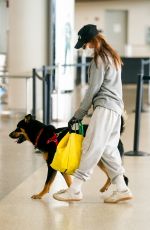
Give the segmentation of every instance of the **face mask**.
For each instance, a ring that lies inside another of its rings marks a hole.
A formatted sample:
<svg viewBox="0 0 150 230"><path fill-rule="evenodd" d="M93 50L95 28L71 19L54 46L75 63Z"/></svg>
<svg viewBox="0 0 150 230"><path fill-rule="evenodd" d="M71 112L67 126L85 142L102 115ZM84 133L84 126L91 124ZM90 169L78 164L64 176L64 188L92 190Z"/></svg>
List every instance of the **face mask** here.
<svg viewBox="0 0 150 230"><path fill-rule="evenodd" d="M84 51L85 56L92 56L94 53L94 48L91 48L87 47Z"/></svg>

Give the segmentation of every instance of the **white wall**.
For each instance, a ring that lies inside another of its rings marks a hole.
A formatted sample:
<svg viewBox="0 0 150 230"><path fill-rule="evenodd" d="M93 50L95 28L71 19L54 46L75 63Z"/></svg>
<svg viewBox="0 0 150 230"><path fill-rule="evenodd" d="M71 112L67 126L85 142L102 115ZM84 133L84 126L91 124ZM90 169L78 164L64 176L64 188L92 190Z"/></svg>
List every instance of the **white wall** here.
<svg viewBox="0 0 150 230"><path fill-rule="evenodd" d="M128 22L128 42L131 46L132 48L132 52L133 56L150 56L150 45L146 45L146 36L147 28L150 27L150 1L142 0L144 1L127 1L123 0L125 1L99 1L84 2L76 3L75 14L75 27L77 32L80 28L80 27L86 24L91 23L96 24L97 26L105 31L105 11L108 10L127 10L129 15Z"/></svg>

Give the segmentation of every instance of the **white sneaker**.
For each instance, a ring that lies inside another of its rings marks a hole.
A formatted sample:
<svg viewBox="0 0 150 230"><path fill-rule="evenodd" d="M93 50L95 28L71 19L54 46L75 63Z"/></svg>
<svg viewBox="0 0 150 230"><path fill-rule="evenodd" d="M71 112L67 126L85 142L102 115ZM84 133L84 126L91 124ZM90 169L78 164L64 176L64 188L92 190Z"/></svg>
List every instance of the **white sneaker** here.
<svg viewBox="0 0 150 230"><path fill-rule="evenodd" d="M81 191L77 192L70 190L72 189L67 189L65 190L61 190L56 193L53 194L53 198L60 201L80 201L83 197L82 193Z"/></svg>
<svg viewBox="0 0 150 230"><path fill-rule="evenodd" d="M104 203L117 203L121 201L129 200L133 198L133 196L130 190L125 190L127 191L118 192L120 191L114 191L110 197L104 199Z"/></svg>

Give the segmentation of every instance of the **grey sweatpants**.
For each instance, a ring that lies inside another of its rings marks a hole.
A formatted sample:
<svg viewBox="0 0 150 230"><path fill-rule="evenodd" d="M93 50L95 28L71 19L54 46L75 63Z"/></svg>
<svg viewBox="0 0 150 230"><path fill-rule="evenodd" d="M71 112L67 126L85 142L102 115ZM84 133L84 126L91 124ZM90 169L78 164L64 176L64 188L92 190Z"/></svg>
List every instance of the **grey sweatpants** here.
<svg viewBox="0 0 150 230"><path fill-rule="evenodd" d="M75 172L73 175L75 177L85 181L90 177L95 167L101 158L107 170L108 174L112 181L118 176L124 174L124 170L121 159L120 154L117 147L119 142L120 134L121 117L115 112L111 110L101 107L96 107L91 118L83 143L82 148L82 154L79 168Z"/></svg>

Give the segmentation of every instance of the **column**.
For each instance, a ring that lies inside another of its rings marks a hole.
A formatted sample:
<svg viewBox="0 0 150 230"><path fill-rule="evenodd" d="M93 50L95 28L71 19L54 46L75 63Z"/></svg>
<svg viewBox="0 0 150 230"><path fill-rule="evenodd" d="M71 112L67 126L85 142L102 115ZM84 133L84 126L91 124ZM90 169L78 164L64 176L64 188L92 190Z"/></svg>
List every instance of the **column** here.
<svg viewBox="0 0 150 230"><path fill-rule="evenodd" d="M14 0L10 1L9 10L9 29L8 60L8 70L10 76L31 76L32 68L37 68L47 64L47 38L48 34L47 27L47 17L48 13L47 4L47 0ZM32 102L32 95L31 90L27 91L27 84L32 88L30 84L24 78L18 79L9 78L8 97L8 106L10 110L18 111L22 111L26 112L27 107L27 101L30 103ZM41 101L41 91L37 96ZM28 106L31 107L31 104Z"/></svg>

